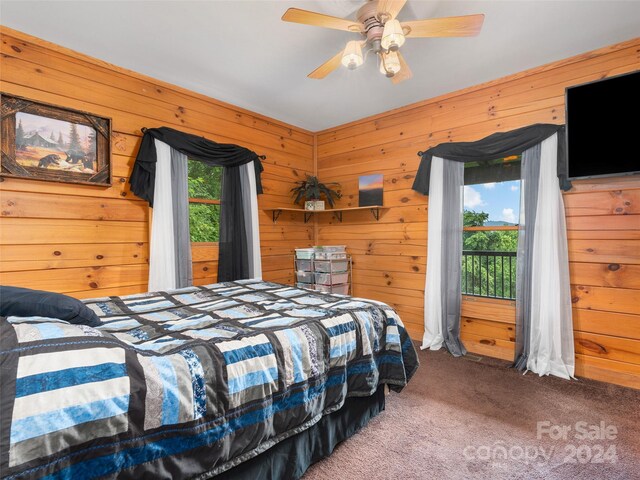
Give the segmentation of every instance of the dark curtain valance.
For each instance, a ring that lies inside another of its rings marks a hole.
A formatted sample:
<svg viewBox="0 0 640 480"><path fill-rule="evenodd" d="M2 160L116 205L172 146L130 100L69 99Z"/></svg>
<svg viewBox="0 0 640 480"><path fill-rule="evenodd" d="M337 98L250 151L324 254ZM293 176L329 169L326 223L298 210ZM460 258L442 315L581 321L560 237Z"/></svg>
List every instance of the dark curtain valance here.
<svg viewBox="0 0 640 480"><path fill-rule="evenodd" d="M159 128L143 129L144 134L140 148L137 155L132 174L129 181L132 192L153 206L154 190L157 154L154 140L157 139L167 144L174 149L184 154L191 159L197 160L212 166L235 167L254 161L257 192L262 194L261 173L263 169L260 159L265 157L259 156L254 152L246 148L232 144L222 144L197 136L166 127Z"/></svg>
<svg viewBox="0 0 640 480"><path fill-rule="evenodd" d="M558 134L558 159L557 172L561 189L566 190L571 189L571 184L568 179L568 168L565 150L565 125L543 124L537 124L506 132L498 132L478 141L470 142L443 143L418 154L423 156L412 188L420 193L428 195L429 191L431 165L433 156L457 162L476 162L488 161L514 155L520 155L525 151L556 133Z"/></svg>

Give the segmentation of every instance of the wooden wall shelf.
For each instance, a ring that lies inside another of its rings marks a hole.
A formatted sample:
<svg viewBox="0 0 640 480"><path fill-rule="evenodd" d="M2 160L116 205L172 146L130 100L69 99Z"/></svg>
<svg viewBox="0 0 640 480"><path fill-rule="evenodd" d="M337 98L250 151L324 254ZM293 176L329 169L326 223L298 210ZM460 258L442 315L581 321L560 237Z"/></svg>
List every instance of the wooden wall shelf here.
<svg viewBox="0 0 640 480"><path fill-rule="evenodd" d="M263 211L272 212L272 219L274 224L283 212L295 212L304 213L304 223L308 222L314 214L322 214L331 213L341 224L343 217L343 212L348 211L370 210L376 221L379 221L380 215L380 211L388 209L389 208L378 205L374 206L355 207L321 210L306 210L298 208L271 208L265 209Z"/></svg>

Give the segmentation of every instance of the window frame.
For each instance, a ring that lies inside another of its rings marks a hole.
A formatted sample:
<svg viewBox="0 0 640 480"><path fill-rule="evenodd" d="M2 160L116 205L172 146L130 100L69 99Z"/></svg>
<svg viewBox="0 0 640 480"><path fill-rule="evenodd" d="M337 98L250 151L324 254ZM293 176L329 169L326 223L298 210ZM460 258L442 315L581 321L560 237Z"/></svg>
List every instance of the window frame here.
<svg viewBox="0 0 640 480"><path fill-rule="evenodd" d="M194 203L207 204L220 205L221 201L217 199L211 199L195 198L191 198L190 196L188 203Z"/></svg>
<svg viewBox="0 0 640 480"><path fill-rule="evenodd" d="M519 224L515 225L503 226L471 226L463 227L463 231L498 231L519 230Z"/></svg>

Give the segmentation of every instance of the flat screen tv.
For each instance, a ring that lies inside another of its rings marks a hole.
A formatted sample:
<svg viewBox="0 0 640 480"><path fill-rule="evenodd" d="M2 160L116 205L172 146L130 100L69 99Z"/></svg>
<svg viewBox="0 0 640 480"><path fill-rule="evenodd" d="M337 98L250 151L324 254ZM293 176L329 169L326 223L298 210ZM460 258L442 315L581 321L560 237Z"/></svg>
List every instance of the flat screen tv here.
<svg viewBox="0 0 640 480"><path fill-rule="evenodd" d="M577 178L633 174L640 172L640 71L586 84L566 88L566 117L569 178Z"/></svg>

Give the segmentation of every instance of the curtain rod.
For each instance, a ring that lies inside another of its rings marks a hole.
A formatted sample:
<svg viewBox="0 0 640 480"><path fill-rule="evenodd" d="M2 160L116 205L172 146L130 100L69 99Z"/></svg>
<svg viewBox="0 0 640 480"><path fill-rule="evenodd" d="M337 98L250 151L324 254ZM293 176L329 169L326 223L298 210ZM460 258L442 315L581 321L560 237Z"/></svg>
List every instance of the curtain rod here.
<svg viewBox="0 0 640 480"><path fill-rule="evenodd" d="M265 160L267 158L266 155L257 155L260 160ZM143 134L146 133L147 129L147 127L142 127L141 130Z"/></svg>

